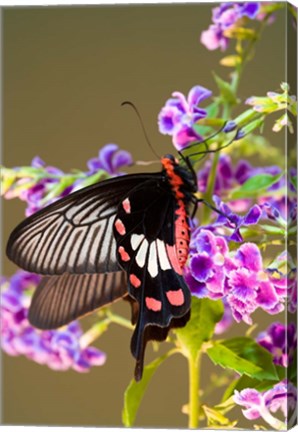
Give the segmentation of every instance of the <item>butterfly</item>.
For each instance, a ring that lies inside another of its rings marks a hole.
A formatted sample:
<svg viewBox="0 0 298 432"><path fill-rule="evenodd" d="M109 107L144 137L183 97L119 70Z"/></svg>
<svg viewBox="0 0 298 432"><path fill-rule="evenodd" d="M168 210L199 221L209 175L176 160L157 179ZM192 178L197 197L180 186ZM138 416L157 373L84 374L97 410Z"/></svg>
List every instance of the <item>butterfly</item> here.
<svg viewBox="0 0 298 432"><path fill-rule="evenodd" d="M81 316L121 298L127 298L132 306L132 322L136 324L131 341L131 351L136 360L135 377L137 381L142 378L145 347L149 340L165 340L171 328L185 326L190 316L191 293L183 277L183 269L187 259L190 236L190 206L197 203L197 183L195 173L189 167L181 165L173 155L166 155L161 160L162 168L161 172L132 174L109 179L79 190L49 205L26 219L11 233L7 246L7 255L12 261L25 270L43 275L41 282L34 293L29 311L29 322L39 329L53 329L64 325Z"/></svg>

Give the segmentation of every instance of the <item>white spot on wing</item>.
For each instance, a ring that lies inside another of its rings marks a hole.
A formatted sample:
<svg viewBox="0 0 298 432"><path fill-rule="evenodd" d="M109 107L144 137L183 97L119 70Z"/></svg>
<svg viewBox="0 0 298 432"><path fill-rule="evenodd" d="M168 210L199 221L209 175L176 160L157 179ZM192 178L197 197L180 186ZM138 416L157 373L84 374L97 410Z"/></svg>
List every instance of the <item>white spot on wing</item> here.
<svg viewBox="0 0 298 432"><path fill-rule="evenodd" d="M139 267L143 268L145 263L147 253L148 249L148 241L145 239L144 239L139 250L138 251L136 257L136 263L137 263Z"/></svg>
<svg viewBox="0 0 298 432"><path fill-rule="evenodd" d="M155 242L152 242L150 246L149 256L148 267L148 271L149 273L153 278L157 276L158 272L157 255Z"/></svg>
<svg viewBox="0 0 298 432"><path fill-rule="evenodd" d="M138 247L145 237L143 234L133 234L131 237L131 245L133 250L135 251Z"/></svg>
<svg viewBox="0 0 298 432"><path fill-rule="evenodd" d="M164 242L159 239L157 239L156 244L157 242L157 246L159 261L162 271L163 270L171 269L171 266L167 256L166 250Z"/></svg>

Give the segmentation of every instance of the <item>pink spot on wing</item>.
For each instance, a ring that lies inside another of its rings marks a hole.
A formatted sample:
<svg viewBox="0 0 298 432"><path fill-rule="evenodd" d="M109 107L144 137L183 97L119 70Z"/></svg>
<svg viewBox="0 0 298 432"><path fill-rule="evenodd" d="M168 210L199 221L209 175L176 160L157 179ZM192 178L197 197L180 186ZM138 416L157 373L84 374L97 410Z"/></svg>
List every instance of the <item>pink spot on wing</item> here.
<svg viewBox="0 0 298 432"><path fill-rule="evenodd" d="M122 261L126 262L130 260L130 258L129 254L125 251L124 247L120 246L118 249L118 251L120 255Z"/></svg>
<svg viewBox="0 0 298 432"><path fill-rule="evenodd" d="M155 312L160 311L162 307L162 305L161 301L155 299L150 297L146 297L145 300L145 301L147 308Z"/></svg>
<svg viewBox="0 0 298 432"><path fill-rule="evenodd" d="M126 198L122 203L123 208L125 212L129 214L130 212L131 214L131 209L130 202L128 198Z"/></svg>
<svg viewBox="0 0 298 432"><path fill-rule="evenodd" d="M120 235L125 235L126 231L125 227L121 220L119 219L117 219L115 223L115 227L117 231Z"/></svg>
<svg viewBox="0 0 298 432"><path fill-rule="evenodd" d="M184 295L182 289L178 289L180 290L171 290L166 292L166 295L170 304L174 306L181 306L184 302Z"/></svg>
<svg viewBox="0 0 298 432"><path fill-rule="evenodd" d="M131 274L129 278L130 282L135 288L139 288L141 286L141 282L139 278L136 275L132 274Z"/></svg>
<svg viewBox="0 0 298 432"><path fill-rule="evenodd" d="M175 246L171 246L167 244L166 247L168 256L171 264L175 272L181 275L182 275L182 268L180 264L179 263L176 251L176 247Z"/></svg>

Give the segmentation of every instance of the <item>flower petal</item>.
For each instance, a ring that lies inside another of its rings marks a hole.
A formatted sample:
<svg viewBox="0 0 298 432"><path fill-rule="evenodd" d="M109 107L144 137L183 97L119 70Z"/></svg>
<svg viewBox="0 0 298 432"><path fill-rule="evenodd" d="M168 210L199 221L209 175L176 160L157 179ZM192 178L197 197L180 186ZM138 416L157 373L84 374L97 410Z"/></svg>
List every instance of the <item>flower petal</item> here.
<svg viewBox="0 0 298 432"><path fill-rule="evenodd" d="M174 130L173 138L173 142L177 150L181 150L186 147L190 144L195 141L199 141L203 138L200 135L196 134L194 130L191 128L187 126L182 126L182 127L175 131Z"/></svg>
<svg viewBox="0 0 298 432"><path fill-rule="evenodd" d="M188 97L188 102L189 106L196 106L202 102L204 100L210 97L211 97L212 93L210 90L202 86L196 85L198 86L194 86L189 92Z"/></svg>

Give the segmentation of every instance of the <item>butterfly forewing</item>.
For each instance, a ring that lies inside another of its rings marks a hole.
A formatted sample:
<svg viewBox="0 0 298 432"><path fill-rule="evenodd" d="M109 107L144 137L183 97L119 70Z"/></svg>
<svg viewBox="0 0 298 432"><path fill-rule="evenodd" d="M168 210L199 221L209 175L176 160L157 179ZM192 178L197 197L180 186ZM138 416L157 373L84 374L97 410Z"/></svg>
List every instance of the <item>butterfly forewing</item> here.
<svg viewBox="0 0 298 432"><path fill-rule="evenodd" d="M113 226L119 203L128 191L141 184L149 178L147 174L136 174L112 179L96 184L78 191L50 205L27 219L13 231L8 242L7 251L8 257L18 265L26 270L46 275L59 275L65 273L72 273L76 274L112 272L119 270L116 255L116 245L113 233ZM160 177L160 173L156 173L151 175Z"/></svg>

